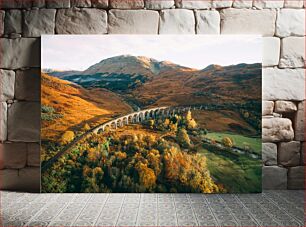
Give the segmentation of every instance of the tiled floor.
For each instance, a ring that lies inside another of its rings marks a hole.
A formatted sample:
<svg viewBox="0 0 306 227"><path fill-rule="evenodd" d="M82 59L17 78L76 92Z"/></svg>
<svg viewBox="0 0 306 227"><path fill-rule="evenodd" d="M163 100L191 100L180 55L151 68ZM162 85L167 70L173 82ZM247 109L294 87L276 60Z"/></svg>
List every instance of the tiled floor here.
<svg viewBox="0 0 306 227"><path fill-rule="evenodd" d="M304 226L304 195L303 191L266 191L262 194L218 195L186 194L36 194L5 192L1 192L1 207L4 226L95 226L203 226Z"/></svg>

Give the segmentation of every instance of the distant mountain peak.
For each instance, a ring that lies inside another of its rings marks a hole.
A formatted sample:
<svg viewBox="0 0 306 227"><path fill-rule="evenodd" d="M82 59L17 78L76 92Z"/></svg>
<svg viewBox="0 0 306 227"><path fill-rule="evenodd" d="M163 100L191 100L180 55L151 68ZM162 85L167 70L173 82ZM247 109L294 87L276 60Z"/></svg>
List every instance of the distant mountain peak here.
<svg viewBox="0 0 306 227"><path fill-rule="evenodd" d="M159 61L155 59L144 56L135 56L127 54L128 55L120 55L104 59L98 63L90 67L82 73L85 75L91 75L99 73L103 74L104 73L115 73L132 74L130 75L136 74L140 74L147 75L151 74L151 76L159 74L161 71L165 71L173 69L186 69L188 68L173 63L169 61Z"/></svg>
<svg viewBox="0 0 306 227"><path fill-rule="evenodd" d="M206 72L205 71L217 70L221 70L224 68L220 65L215 64L211 64L209 65L202 70L202 71Z"/></svg>

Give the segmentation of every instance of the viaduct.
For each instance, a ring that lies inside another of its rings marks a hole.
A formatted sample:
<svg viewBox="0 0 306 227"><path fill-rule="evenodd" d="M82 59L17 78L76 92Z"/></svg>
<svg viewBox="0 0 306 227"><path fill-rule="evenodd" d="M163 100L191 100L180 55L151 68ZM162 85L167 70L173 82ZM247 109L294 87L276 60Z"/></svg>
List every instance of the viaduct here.
<svg viewBox="0 0 306 227"><path fill-rule="evenodd" d="M181 106L171 107L165 106L163 107L159 107L146 109L131 113L124 115L106 122L102 124L95 127L92 131L94 133L98 134L105 131L107 128L110 129L116 129L119 127L123 127L124 125L128 125L134 123L140 123L144 121L145 120L151 119L155 119L157 117L164 117L173 116L177 113L181 113L185 112L189 110L201 109L205 107L201 106L195 106L191 107L191 106L187 107Z"/></svg>

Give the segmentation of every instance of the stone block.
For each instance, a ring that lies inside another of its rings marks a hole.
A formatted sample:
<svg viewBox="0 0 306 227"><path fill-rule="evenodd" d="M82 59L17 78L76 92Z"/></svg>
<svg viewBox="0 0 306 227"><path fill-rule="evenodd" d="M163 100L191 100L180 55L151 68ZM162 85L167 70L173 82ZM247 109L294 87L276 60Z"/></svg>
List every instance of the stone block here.
<svg viewBox="0 0 306 227"><path fill-rule="evenodd" d="M15 93L15 97L17 100L36 101L40 101L40 92L41 88L40 84L41 78L41 72L39 68L34 68L36 69L20 70L16 71Z"/></svg>
<svg viewBox="0 0 306 227"><path fill-rule="evenodd" d="M109 21L108 23L109 33L114 34L158 34L159 14L157 11L147 10L109 10Z"/></svg>
<svg viewBox="0 0 306 227"><path fill-rule="evenodd" d="M289 113L297 111L297 107L295 103L290 101L284 101L280 100L275 102L275 112L280 113Z"/></svg>
<svg viewBox="0 0 306 227"><path fill-rule="evenodd" d="M273 143L263 143L262 146L262 156L263 164L267 166L272 166L277 165L277 145Z"/></svg>
<svg viewBox="0 0 306 227"><path fill-rule="evenodd" d="M279 66L282 68L292 68L305 67L305 38L303 37L288 37L282 39L282 46L281 57Z"/></svg>
<svg viewBox="0 0 306 227"><path fill-rule="evenodd" d="M175 4L177 8L194 9L207 9L212 8L212 1L208 0L196 0L198 1L192 0L175 0Z"/></svg>
<svg viewBox="0 0 306 227"><path fill-rule="evenodd" d="M292 123L290 119L282 118L263 118L262 121L262 138L263 142L272 142L289 141L293 140L294 136L294 132L292 127Z"/></svg>
<svg viewBox="0 0 306 227"><path fill-rule="evenodd" d="M263 63L262 61L263 66L275 66L279 64L280 52L280 39L276 37L264 37L263 40Z"/></svg>
<svg viewBox="0 0 306 227"><path fill-rule="evenodd" d="M145 0L145 5L146 9L150 9L157 10L173 8L175 5L175 4L174 0Z"/></svg>
<svg viewBox="0 0 306 227"><path fill-rule="evenodd" d="M278 11L278 12L276 24L276 35L280 37L297 36L304 36L305 34L305 10L303 9L282 9Z"/></svg>
<svg viewBox="0 0 306 227"><path fill-rule="evenodd" d="M271 190L276 190L280 189L282 190L287 189L287 170L288 169L277 166L264 166L263 169L263 184L263 189Z"/></svg>
<svg viewBox="0 0 306 227"><path fill-rule="evenodd" d="M262 114L263 116L267 115L271 115L273 114L274 106L274 102L272 101L262 101Z"/></svg>
<svg viewBox="0 0 306 227"><path fill-rule="evenodd" d="M92 6L95 8L108 8L108 0L91 0Z"/></svg>
<svg viewBox="0 0 306 227"><path fill-rule="evenodd" d="M300 163L300 142L296 141L292 141L285 143L283 142L279 144L278 155L278 164L286 167L293 166L298 166Z"/></svg>
<svg viewBox="0 0 306 227"><path fill-rule="evenodd" d="M22 33L22 11L20 10L10 10L5 13L4 27L4 33L7 34L18 33Z"/></svg>
<svg viewBox="0 0 306 227"><path fill-rule="evenodd" d="M212 0L212 8L228 8L232 6L233 2L232 0Z"/></svg>
<svg viewBox="0 0 306 227"><path fill-rule="evenodd" d="M5 50L2 55L2 58L0 62L0 67L3 68L17 69L27 67L40 67L40 39L30 38L22 38L12 39L0 38L0 46Z"/></svg>
<svg viewBox="0 0 306 227"><path fill-rule="evenodd" d="M144 8L144 0L132 0L134 1L128 0L109 0L109 4L110 8L119 9L140 9Z"/></svg>
<svg viewBox="0 0 306 227"><path fill-rule="evenodd" d="M56 17L56 33L59 34L102 34L107 32L107 15L106 11L100 9L96 9L82 8L81 9L75 8L69 9L62 9L58 10Z"/></svg>
<svg viewBox="0 0 306 227"><path fill-rule="evenodd" d="M304 178L305 180L305 173L304 166L300 166L298 167L293 167L289 168L288 175L288 189L299 190L305 189Z"/></svg>
<svg viewBox="0 0 306 227"><path fill-rule="evenodd" d="M257 8L257 9L272 8L283 8L284 4L284 0L271 0L273 1L269 0L254 0L253 2L253 6Z"/></svg>
<svg viewBox="0 0 306 227"><path fill-rule="evenodd" d="M38 8L42 8L46 7L46 3L45 0L33 0L32 3L32 7Z"/></svg>
<svg viewBox="0 0 306 227"><path fill-rule="evenodd" d="M284 7L287 8L303 8L303 0L284 0Z"/></svg>
<svg viewBox="0 0 306 227"><path fill-rule="evenodd" d="M182 9L177 9L173 10L169 9L171 10L162 10L161 13L160 22L159 33L162 34L195 34L195 19L194 14L192 10Z"/></svg>
<svg viewBox="0 0 306 227"><path fill-rule="evenodd" d="M86 7L84 8L88 7L91 7L91 0L71 0L71 7L82 7L80 8Z"/></svg>
<svg viewBox="0 0 306 227"><path fill-rule="evenodd" d="M63 8L69 8L70 6L70 0L45 0L46 2L47 9L48 8L60 9Z"/></svg>
<svg viewBox="0 0 306 227"><path fill-rule="evenodd" d="M11 70L4 70L0 69L0 89L1 87L0 94L0 101L5 101L14 99L15 81L15 72Z"/></svg>
<svg viewBox="0 0 306 227"><path fill-rule="evenodd" d="M20 169L25 167L26 166L27 156L27 145L24 143L0 143L0 169L8 168L13 169Z"/></svg>
<svg viewBox="0 0 306 227"><path fill-rule="evenodd" d="M263 99L266 100L305 100L305 73L303 69L287 69L267 68L263 68L263 81L262 79L263 86Z"/></svg>
<svg viewBox="0 0 306 227"><path fill-rule="evenodd" d="M40 168L36 167L29 167L19 170L8 169L0 170L0 176L1 182L0 189L5 190L10 190L28 192L39 192L40 190Z"/></svg>
<svg viewBox="0 0 306 227"><path fill-rule="evenodd" d="M305 101L298 103L298 110L295 116L294 122L295 136L295 140L300 141L305 141Z"/></svg>
<svg viewBox="0 0 306 227"><path fill-rule="evenodd" d="M5 15L5 11L1 10L0 11L0 35L2 36L4 33L4 25Z"/></svg>
<svg viewBox="0 0 306 227"><path fill-rule="evenodd" d="M258 10L246 9L239 9L232 8L228 9L224 9L220 11L221 19L221 34L260 34L266 36L273 36L275 31L276 11L269 9Z"/></svg>
<svg viewBox="0 0 306 227"><path fill-rule="evenodd" d="M27 166L41 167L40 166L40 144L38 143L28 143L27 146L28 153L27 158Z"/></svg>
<svg viewBox="0 0 306 227"><path fill-rule="evenodd" d="M234 8L252 8L253 4L252 0L234 0L233 5Z"/></svg>
<svg viewBox="0 0 306 227"><path fill-rule="evenodd" d="M1 0L0 8L5 9L13 9L30 8L32 5L32 1L30 0Z"/></svg>
<svg viewBox="0 0 306 227"><path fill-rule="evenodd" d="M197 24L196 25L196 33L199 34L220 34L220 15L218 11L199 10L195 11L195 12Z"/></svg>
<svg viewBox="0 0 306 227"><path fill-rule="evenodd" d="M17 102L12 104L8 111L8 140L16 142L36 142L40 141L40 104L37 102Z"/></svg>
<svg viewBox="0 0 306 227"><path fill-rule="evenodd" d="M305 155L306 148L305 150L306 146L306 142L302 142L301 149L301 157L300 164L304 166L306 165L306 155L305 157L306 153Z"/></svg>
<svg viewBox="0 0 306 227"><path fill-rule="evenodd" d="M24 25L23 36L26 37L39 37L44 34L54 34L55 24L55 18L56 10L54 9L35 9L33 10L25 11L24 16Z"/></svg>
<svg viewBox="0 0 306 227"><path fill-rule="evenodd" d="M0 142L2 142L6 140L7 140L7 103L5 102L1 102L0 109Z"/></svg>

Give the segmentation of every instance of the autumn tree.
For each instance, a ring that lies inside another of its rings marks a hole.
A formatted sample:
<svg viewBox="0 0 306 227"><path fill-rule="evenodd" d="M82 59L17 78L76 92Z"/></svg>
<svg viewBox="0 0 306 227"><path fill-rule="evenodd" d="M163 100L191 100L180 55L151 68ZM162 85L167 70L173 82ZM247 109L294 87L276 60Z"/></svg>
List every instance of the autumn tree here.
<svg viewBox="0 0 306 227"><path fill-rule="evenodd" d="M86 123L83 127L83 131L89 131L90 129L90 127L88 123Z"/></svg>
<svg viewBox="0 0 306 227"><path fill-rule="evenodd" d="M62 136L60 140L61 145L65 145L69 143L74 140L75 135L73 131L66 131Z"/></svg>
<svg viewBox="0 0 306 227"><path fill-rule="evenodd" d="M139 183L145 188L149 190L151 190L155 187L156 183L156 179L157 179L155 174L153 170L147 166L148 165L141 162L139 162L136 164L136 168L138 172L139 176Z"/></svg>
<svg viewBox="0 0 306 227"><path fill-rule="evenodd" d="M155 128L154 127L155 121L152 119L150 121L149 119L147 123L149 127L151 129Z"/></svg>
<svg viewBox="0 0 306 227"><path fill-rule="evenodd" d="M229 137L224 137L222 140L223 145L227 147L232 147L234 145L233 140Z"/></svg>
<svg viewBox="0 0 306 227"><path fill-rule="evenodd" d="M183 147L188 148L191 144L191 142L188 134L186 130L187 129L181 128L183 129L178 130L177 135L177 139Z"/></svg>
<svg viewBox="0 0 306 227"><path fill-rule="evenodd" d="M186 121L188 130L189 129L193 129L197 127L197 125L196 121L192 118L192 114L190 110L189 110L186 115Z"/></svg>

